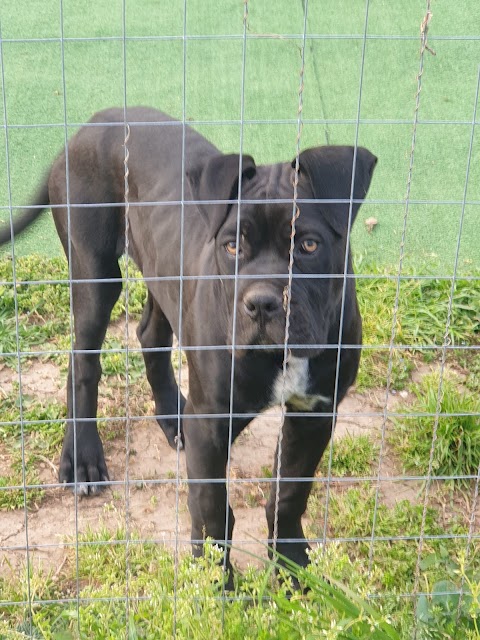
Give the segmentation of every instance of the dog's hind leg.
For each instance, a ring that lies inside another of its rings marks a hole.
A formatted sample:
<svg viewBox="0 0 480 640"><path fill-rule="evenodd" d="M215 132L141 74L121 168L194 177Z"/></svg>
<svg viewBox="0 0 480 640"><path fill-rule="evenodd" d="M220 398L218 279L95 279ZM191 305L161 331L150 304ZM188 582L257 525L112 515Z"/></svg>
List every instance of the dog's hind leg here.
<svg viewBox="0 0 480 640"><path fill-rule="evenodd" d="M63 152L53 164L49 179L49 196L56 228L70 265L72 305L74 321L74 351L71 355L67 385L67 427L60 461L59 478L61 482L75 483L74 489L81 494L95 493L100 486L95 484L109 479L103 449L98 432L96 420L99 381L101 376L100 353L112 310L122 291L121 273L118 261L124 250L123 207L103 203L123 202L123 196L115 191L114 177L102 163L103 155L107 155L107 147L112 142L104 132L103 139L95 128L82 128L69 142L68 164Z"/></svg>
<svg viewBox="0 0 480 640"><path fill-rule="evenodd" d="M137 330L137 335L142 346L147 376L153 393L155 404L155 409L157 416L172 416L156 418L172 448L183 447L181 432L180 431L181 440L178 444L179 426L179 419L178 415L179 411L178 403L180 398L180 413L182 413L186 402L183 395L179 393L171 361L172 351L172 329L167 319L149 291L142 318Z"/></svg>
<svg viewBox="0 0 480 640"><path fill-rule="evenodd" d="M75 340L74 351L70 361L67 388L68 422L61 456L59 476L60 482L75 483L75 490L81 494L95 493L99 486L91 483L108 480L108 473L104 457L103 447L98 432L96 422L98 386L101 375L100 350L105 336L112 309L121 292L121 274L117 259L113 256L109 259L98 254L82 255L81 260L72 250L72 275L74 280L87 280L87 282L73 282L72 289ZM105 279L115 279L105 283Z"/></svg>

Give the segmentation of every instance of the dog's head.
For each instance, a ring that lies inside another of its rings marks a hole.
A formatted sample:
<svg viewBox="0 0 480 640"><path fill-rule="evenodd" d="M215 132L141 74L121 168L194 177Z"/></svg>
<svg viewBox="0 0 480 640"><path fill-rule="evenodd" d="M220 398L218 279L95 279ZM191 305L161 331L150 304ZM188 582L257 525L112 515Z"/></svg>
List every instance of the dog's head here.
<svg viewBox="0 0 480 640"><path fill-rule="evenodd" d="M283 349L287 312L290 307L289 340L294 356L311 357L320 353L327 342L332 323L338 320L342 291L348 233L369 187L377 158L366 149L343 146L324 146L306 150L299 155L297 199L310 201L296 204L291 297L288 293L288 278L294 208L293 200L296 159L291 163L256 167L251 156L243 156L241 164L238 155L216 156L208 161L192 186L197 199L206 203L198 206L208 228L208 237L215 247L216 271L224 276L238 273L237 285L233 279L224 280L224 292L230 317L236 309L235 345L264 345L267 350ZM241 186L240 216L237 200L240 182Z"/></svg>

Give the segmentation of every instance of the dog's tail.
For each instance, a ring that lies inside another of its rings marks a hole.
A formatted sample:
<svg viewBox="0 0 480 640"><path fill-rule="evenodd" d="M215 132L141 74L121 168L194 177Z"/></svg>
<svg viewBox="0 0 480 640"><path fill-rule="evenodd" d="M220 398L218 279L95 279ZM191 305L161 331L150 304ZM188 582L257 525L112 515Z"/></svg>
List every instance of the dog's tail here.
<svg viewBox="0 0 480 640"><path fill-rule="evenodd" d="M12 235L20 234L23 231L37 219L49 205L48 178L46 177L37 192L30 206L24 210L21 214L13 218L12 224L0 227L0 246L12 240Z"/></svg>

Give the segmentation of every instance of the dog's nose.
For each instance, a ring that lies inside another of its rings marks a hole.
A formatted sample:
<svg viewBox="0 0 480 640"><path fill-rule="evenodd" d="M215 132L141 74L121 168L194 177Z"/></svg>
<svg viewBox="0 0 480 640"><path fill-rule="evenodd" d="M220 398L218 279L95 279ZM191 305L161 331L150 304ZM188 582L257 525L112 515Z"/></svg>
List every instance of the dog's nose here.
<svg viewBox="0 0 480 640"><path fill-rule="evenodd" d="M246 293L243 299L243 303L245 312L251 319L267 321L277 314L281 309L281 300L273 292L263 291L256 291L254 290Z"/></svg>

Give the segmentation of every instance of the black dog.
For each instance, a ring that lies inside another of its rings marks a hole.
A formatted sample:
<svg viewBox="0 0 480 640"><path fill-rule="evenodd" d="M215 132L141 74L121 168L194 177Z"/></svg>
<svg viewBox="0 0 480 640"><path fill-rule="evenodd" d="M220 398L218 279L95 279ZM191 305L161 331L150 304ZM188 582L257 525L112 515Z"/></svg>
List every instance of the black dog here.
<svg viewBox="0 0 480 640"><path fill-rule="evenodd" d="M128 147L129 252L147 280L148 296L138 333L153 394L159 422L170 444L176 447L179 397L189 479L225 479L229 438L235 439L256 413L284 398L287 407L281 451L281 478L311 478L331 437L334 396L339 403L356 377L361 349L334 345L361 345L361 323L353 278L344 278L345 260L352 274L351 257L346 255L347 232L368 189L377 159L367 149L328 145L307 150L299 155L298 192L299 200L344 200L340 202L300 202L296 226L291 300L286 291L292 223L295 163L256 166L251 156L240 157L223 154L194 130L151 108L131 108L126 113L131 126ZM100 368L99 354L113 307L121 292L119 259L125 251L124 111L116 108L100 112L68 142L68 157L62 152L35 200L36 209L27 209L14 223L15 234L27 226L50 204L59 236L71 263L75 343L74 370L70 367L68 382L68 422L60 464L60 481L77 484L79 493L95 493L98 481L109 480L102 445L95 422ZM278 551L303 566L309 561L301 521L312 485L308 481L280 482L278 502ZM201 554L204 537L225 541L227 509L225 483L191 483L188 495L195 555ZM168 350L174 332L188 349L189 399L179 396ZM270 539L274 533L276 486L274 482L266 510ZM282 374L287 307L290 311L289 356L285 381ZM235 518L229 507L227 540L231 538ZM0 231L0 244L10 240L10 229ZM76 479L74 475L74 418L76 426ZM237 230L239 183L241 187L240 222ZM233 361L233 407L229 400ZM354 188L351 192L354 157Z"/></svg>

